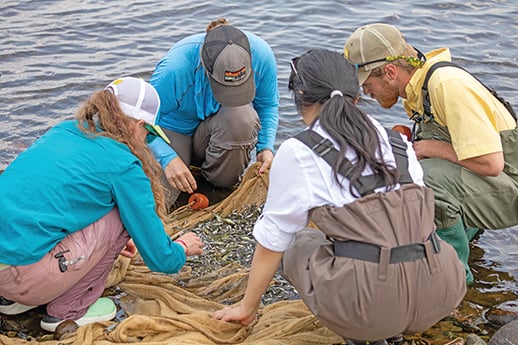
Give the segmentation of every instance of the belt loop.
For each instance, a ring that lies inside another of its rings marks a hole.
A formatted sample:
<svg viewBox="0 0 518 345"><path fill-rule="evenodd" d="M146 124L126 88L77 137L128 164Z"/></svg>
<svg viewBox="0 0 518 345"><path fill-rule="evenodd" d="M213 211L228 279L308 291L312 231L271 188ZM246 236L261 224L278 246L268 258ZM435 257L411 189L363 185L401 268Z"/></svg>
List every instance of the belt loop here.
<svg viewBox="0 0 518 345"><path fill-rule="evenodd" d="M440 251L440 245L439 240L437 236L438 236L435 231L430 235L430 237L429 238L432 243L435 253L439 253Z"/></svg>
<svg viewBox="0 0 518 345"><path fill-rule="evenodd" d="M15 283L18 285L21 283L21 276L18 270L17 266L12 265L9 269L10 272L13 277Z"/></svg>
<svg viewBox="0 0 518 345"><path fill-rule="evenodd" d="M429 240L424 243L424 245L426 256L430 270L431 274L435 274L438 270L435 255L434 246L433 241Z"/></svg>
<svg viewBox="0 0 518 345"><path fill-rule="evenodd" d="M391 249L387 247L381 247L380 250L380 260L378 264L378 279L384 281L386 280L387 276L388 267L390 260Z"/></svg>

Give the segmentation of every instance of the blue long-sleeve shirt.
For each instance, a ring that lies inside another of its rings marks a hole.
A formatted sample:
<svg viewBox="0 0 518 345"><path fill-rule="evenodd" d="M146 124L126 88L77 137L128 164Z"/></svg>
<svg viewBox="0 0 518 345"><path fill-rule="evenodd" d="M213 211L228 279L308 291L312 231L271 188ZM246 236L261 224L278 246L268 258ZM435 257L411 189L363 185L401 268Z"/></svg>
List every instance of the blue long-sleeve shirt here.
<svg viewBox="0 0 518 345"><path fill-rule="evenodd" d="M150 182L143 170L139 159L123 144L106 137L87 137L77 126L76 120L61 123L52 128L12 162L0 176L0 263L11 265L27 265L38 261L68 235L82 229L100 219L117 206L123 223L148 267L152 270L167 273L177 272L184 265L186 258L182 246L172 241L165 231L162 223L155 211L155 204Z"/></svg>
<svg viewBox="0 0 518 345"><path fill-rule="evenodd" d="M159 117L159 126L187 135L192 136L200 122L219 110L220 105L214 97L205 71L201 63L201 49L206 33L202 33L186 37L178 42L172 47L164 58L159 61L153 74L150 79L150 84L154 86L160 96L161 102ZM277 70L275 57L271 48L264 40L249 32L245 32L250 42L252 66L256 88L256 93L253 103L253 108L257 111L261 125L256 146L257 152L267 149L274 150L275 137L278 125L278 117L279 95L277 81ZM149 145L164 168L177 154L161 139L156 139Z"/></svg>

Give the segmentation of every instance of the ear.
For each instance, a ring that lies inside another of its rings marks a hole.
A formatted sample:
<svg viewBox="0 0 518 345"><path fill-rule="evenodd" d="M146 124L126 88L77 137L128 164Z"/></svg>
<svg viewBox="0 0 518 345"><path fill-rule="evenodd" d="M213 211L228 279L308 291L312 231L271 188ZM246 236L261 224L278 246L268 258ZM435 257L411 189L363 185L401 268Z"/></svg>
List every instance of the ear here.
<svg viewBox="0 0 518 345"><path fill-rule="evenodd" d="M397 68L394 64L390 63L384 66L384 71L386 76L391 80L395 80L397 77L397 72L398 72Z"/></svg>
<svg viewBox="0 0 518 345"><path fill-rule="evenodd" d="M142 128L144 128L145 122L144 120L140 119L138 121L136 118L134 123L133 121L134 127L135 129Z"/></svg>

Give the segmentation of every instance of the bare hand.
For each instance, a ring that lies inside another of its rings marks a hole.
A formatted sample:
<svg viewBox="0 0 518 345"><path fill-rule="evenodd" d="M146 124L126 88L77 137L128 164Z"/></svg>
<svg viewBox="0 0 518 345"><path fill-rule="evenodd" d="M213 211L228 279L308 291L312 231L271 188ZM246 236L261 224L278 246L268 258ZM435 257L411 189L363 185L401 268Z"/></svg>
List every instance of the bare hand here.
<svg viewBox="0 0 518 345"><path fill-rule="evenodd" d="M204 243L203 242L199 236L193 232L189 232L179 237L176 241L181 244L185 243L186 246L185 250L186 256L189 256L198 255L202 254L203 250Z"/></svg>
<svg viewBox="0 0 518 345"><path fill-rule="evenodd" d="M120 255L130 258L132 258L136 255L137 251L137 249L132 239L130 239L127 243L126 245L120 253Z"/></svg>
<svg viewBox="0 0 518 345"><path fill-rule="evenodd" d="M240 305L236 307L226 307L223 309L218 311L213 314L213 318L224 321L239 321L239 323L245 326L250 325L256 318L257 310L245 311L243 309Z"/></svg>
<svg viewBox="0 0 518 345"><path fill-rule="evenodd" d="M167 165L164 171L167 179L169 183L173 188L190 194L194 192L197 188L197 184L195 179L192 174L188 166L184 163L180 157L176 157Z"/></svg>
<svg viewBox="0 0 518 345"><path fill-rule="evenodd" d="M258 171L259 175L263 174L271 165L274 156L271 150L267 149L265 149L258 154L256 158L258 162L263 162L260 166Z"/></svg>

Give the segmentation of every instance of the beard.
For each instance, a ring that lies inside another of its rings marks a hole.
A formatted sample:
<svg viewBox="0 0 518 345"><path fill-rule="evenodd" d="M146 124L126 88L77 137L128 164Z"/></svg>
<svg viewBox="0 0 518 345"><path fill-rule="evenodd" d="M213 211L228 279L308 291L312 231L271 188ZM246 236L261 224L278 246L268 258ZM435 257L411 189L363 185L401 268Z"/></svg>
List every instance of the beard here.
<svg viewBox="0 0 518 345"><path fill-rule="evenodd" d="M393 86L387 81L383 78L382 85L382 90L384 90L380 93L376 94L375 99L376 99L382 108L388 109L392 107L398 100L399 96L399 91L397 87Z"/></svg>

